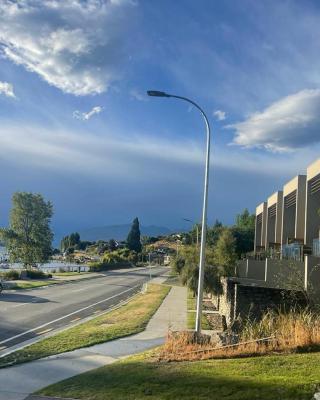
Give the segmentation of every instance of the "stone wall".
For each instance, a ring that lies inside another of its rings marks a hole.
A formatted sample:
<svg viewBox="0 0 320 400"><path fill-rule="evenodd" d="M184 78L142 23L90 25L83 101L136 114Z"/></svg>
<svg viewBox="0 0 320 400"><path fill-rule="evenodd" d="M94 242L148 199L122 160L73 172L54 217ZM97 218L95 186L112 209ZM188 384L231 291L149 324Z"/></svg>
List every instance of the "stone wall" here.
<svg viewBox="0 0 320 400"><path fill-rule="evenodd" d="M307 305L304 293L290 290L265 287L253 286L243 284L230 279L223 279L222 283L223 287L223 295L214 297L213 301L216 306L219 313L225 317L227 327L231 324L233 320L239 317L243 319L249 317L253 319L259 319L266 311L271 309L275 310L280 308L284 310L294 307Z"/></svg>

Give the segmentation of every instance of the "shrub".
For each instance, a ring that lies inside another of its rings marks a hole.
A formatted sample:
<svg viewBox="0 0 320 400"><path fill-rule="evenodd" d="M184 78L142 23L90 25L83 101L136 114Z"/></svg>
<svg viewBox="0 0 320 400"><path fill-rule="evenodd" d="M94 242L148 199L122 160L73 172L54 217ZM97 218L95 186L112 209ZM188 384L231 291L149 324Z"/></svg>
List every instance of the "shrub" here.
<svg viewBox="0 0 320 400"><path fill-rule="evenodd" d="M26 274L27 278L32 279L43 279L52 278L52 274L47 274L40 270L26 270Z"/></svg>
<svg viewBox="0 0 320 400"><path fill-rule="evenodd" d="M20 275L19 271L14 270L10 270L10 271L5 272L1 274L1 277L6 280L16 280L20 279Z"/></svg>

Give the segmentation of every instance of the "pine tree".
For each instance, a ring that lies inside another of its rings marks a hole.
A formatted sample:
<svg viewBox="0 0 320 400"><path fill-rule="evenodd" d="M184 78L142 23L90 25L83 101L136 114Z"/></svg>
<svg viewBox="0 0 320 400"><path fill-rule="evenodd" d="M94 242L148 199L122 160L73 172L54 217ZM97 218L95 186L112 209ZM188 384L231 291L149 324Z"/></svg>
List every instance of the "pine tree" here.
<svg viewBox="0 0 320 400"><path fill-rule="evenodd" d="M140 233L139 222L138 217L133 220L132 226L127 238L127 246L129 250L131 250L135 251L139 254L141 252L142 248L140 237Z"/></svg>
<svg viewBox="0 0 320 400"><path fill-rule="evenodd" d="M235 239L233 235L231 229L224 229L219 238L214 249L214 256L216 264L223 269L222 274L228 276L234 272L235 262L236 264L237 256L235 246Z"/></svg>

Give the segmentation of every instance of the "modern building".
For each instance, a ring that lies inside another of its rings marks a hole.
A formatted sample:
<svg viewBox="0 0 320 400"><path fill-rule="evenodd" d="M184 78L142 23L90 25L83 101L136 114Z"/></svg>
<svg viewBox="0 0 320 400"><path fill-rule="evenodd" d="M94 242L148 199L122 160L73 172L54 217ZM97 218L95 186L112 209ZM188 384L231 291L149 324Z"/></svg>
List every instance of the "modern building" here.
<svg viewBox="0 0 320 400"><path fill-rule="evenodd" d="M256 210L255 231L255 238L254 249L256 253L258 253L265 250L265 242L267 210L267 204L268 203L264 202L257 206Z"/></svg>
<svg viewBox="0 0 320 400"><path fill-rule="evenodd" d="M289 257L290 253L312 254L320 257L320 159L310 165L307 169L307 175L298 175L284 185L283 190L275 192L264 202L257 206L256 210L255 253L268 252L269 255L274 249L282 256Z"/></svg>
<svg viewBox="0 0 320 400"><path fill-rule="evenodd" d="M266 226L265 245L265 249L268 250L269 248L276 249L281 247L281 237L282 219L283 191L277 191L268 198L267 203L267 217Z"/></svg>
<svg viewBox="0 0 320 400"><path fill-rule="evenodd" d="M316 255L320 255L319 252L319 241L320 219L320 159L311 164L307 169L306 199L305 220L305 226L304 243L313 249Z"/></svg>
<svg viewBox="0 0 320 400"><path fill-rule="evenodd" d="M283 206L281 242L282 245L288 245L292 243L304 243L305 227L306 182L306 175L298 175L283 186Z"/></svg>

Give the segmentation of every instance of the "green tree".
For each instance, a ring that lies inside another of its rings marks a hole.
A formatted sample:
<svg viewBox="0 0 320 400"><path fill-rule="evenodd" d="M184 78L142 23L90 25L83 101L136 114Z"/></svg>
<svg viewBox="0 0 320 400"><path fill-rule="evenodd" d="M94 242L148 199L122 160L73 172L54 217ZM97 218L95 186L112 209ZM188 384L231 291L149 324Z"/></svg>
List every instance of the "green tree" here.
<svg viewBox="0 0 320 400"><path fill-rule="evenodd" d="M114 239L110 239L108 243L109 250L112 251L116 250L117 249L117 245L115 240Z"/></svg>
<svg viewBox="0 0 320 400"><path fill-rule="evenodd" d="M250 252L253 251L254 245L254 229L246 229L234 227L232 229L233 235L235 239L235 247L238 258L240 258Z"/></svg>
<svg viewBox="0 0 320 400"><path fill-rule="evenodd" d="M247 208L245 208L242 213L237 215L236 218L236 226L237 228L246 229L250 229L254 230L255 228L255 216L254 214L250 214Z"/></svg>
<svg viewBox="0 0 320 400"><path fill-rule="evenodd" d="M17 192L13 195L12 202L12 208L10 214L9 228L1 229L0 234L6 245L10 258L11 262L22 262L27 268L37 263L43 263L47 261L52 253L52 249L51 245L53 238L53 234L50 228L50 223L53 212L53 208L51 202L45 200L40 194L36 194L23 192Z"/></svg>
<svg viewBox="0 0 320 400"><path fill-rule="evenodd" d="M140 237L140 233L139 222L138 217L133 220L132 226L127 238L127 247L131 250L135 251L139 254L141 252L142 248Z"/></svg>
<svg viewBox="0 0 320 400"><path fill-rule="evenodd" d="M207 241L208 245L214 247L216 244L221 234L224 229L223 224L218 220L216 220L214 225L210 227L208 227L207 232Z"/></svg>
<svg viewBox="0 0 320 400"><path fill-rule="evenodd" d="M236 252L239 258L247 253L252 251L254 246L255 217L255 215L249 213L248 209L245 209L242 213L237 215L236 219L236 223L235 228L234 226L232 230L235 238Z"/></svg>
<svg viewBox="0 0 320 400"><path fill-rule="evenodd" d="M236 253L235 240L231 230L226 227L221 234L218 240L214 249L214 258L215 264L219 266L222 270L221 271L221 275L228 276L232 275L234 272L235 263L238 258Z"/></svg>

